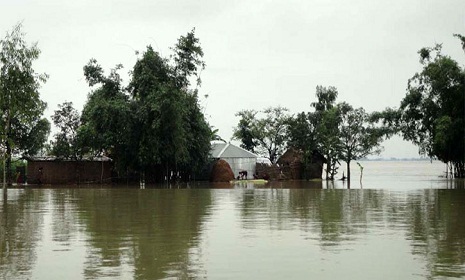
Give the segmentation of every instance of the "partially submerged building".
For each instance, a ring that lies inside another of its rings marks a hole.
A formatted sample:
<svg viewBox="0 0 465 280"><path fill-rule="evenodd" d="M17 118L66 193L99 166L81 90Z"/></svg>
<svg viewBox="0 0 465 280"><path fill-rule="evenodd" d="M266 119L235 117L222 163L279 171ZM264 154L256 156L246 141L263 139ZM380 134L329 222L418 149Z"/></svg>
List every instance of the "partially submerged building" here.
<svg viewBox="0 0 465 280"><path fill-rule="evenodd" d="M70 184L93 183L98 183L111 182L111 159L107 157L96 157L77 160L71 159L66 159L55 157L30 157L26 158L27 162L27 182L30 184Z"/></svg>
<svg viewBox="0 0 465 280"><path fill-rule="evenodd" d="M276 164L271 164L261 163L257 164L256 170L258 173L258 177L267 177L273 180L286 180L317 179L321 179L322 177L323 166L328 162L319 152L315 150L305 159L302 151L291 147L279 158Z"/></svg>
<svg viewBox="0 0 465 280"><path fill-rule="evenodd" d="M323 165L327 163L327 159L316 150L313 150L309 158L307 158L308 162L304 163L304 156L302 151L291 147L279 158L277 162L282 172L287 179L321 179L322 177Z"/></svg>
<svg viewBox="0 0 465 280"><path fill-rule="evenodd" d="M222 159L226 161L230 166L232 170L235 177L239 176L239 171L247 171L248 175L248 178L252 178L255 171L258 156L253 153L230 143L218 142L213 142L212 145L211 158L216 159Z"/></svg>

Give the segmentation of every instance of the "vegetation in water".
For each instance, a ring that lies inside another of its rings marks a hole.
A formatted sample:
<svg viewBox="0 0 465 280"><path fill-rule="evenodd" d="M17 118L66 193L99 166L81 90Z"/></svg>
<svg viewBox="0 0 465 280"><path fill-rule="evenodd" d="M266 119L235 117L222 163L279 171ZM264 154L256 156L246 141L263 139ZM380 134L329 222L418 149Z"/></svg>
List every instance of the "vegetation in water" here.
<svg viewBox="0 0 465 280"><path fill-rule="evenodd" d="M107 156L113 159L119 177L135 175L144 179L146 175L157 181L180 177L189 178L207 165L211 139L221 139L216 130L208 124L199 104L200 73L205 67L202 49L194 29L178 39L169 57L163 57L149 45L140 56L130 72L130 82L125 86L119 73L124 66L118 65L107 75L96 59L91 59L84 67L84 75L91 89L82 113L74 109L71 102L63 102L51 117L58 131L45 151L50 124L42 115L47 104L40 99L39 88L47 79L47 75L36 73L31 65L41 54L36 43L27 45L19 23L0 42L0 105L2 112L0 119L0 142L8 183L12 183L11 164L12 155L23 156L47 153L64 158L79 159L85 156ZM266 157L273 163L290 147L296 148L302 152L304 165L311 163L314 150L318 151L327 158L326 179L334 180L341 162L347 163L347 177L350 181L350 162L380 152L382 141L398 133L419 147L419 153L448 163L455 177L465 177L465 71L456 61L441 52L441 44L431 48L423 48L418 52L423 69L409 80L406 95L401 101L399 108L387 108L383 111L368 113L362 108L355 108L345 102L337 102L338 92L335 87L316 86L316 102L311 103L309 112L293 114L286 108L279 106L258 110L241 110L235 115L241 118L234 130L234 138L240 140L243 148ZM461 42L465 50L465 36L455 34Z"/></svg>

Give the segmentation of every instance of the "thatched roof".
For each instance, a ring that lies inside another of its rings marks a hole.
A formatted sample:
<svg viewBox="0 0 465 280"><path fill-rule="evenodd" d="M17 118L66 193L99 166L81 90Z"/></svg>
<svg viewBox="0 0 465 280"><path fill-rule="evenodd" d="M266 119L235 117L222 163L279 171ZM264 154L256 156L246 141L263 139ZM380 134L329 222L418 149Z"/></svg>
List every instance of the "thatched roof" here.
<svg viewBox="0 0 465 280"><path fill-rule="evenodd" d="M278 159L277 163L281 165L284 164L289 164L303 161L303 152L302 150L291 147ZM313 162L318 162L327 163L327 161L325 157L318 151L313 149L312 154L312 158Z"/></svg>
<svg viewBox="0 0 465 280"><path fill-rule="evenodd" d="M287 163L287 164L297 162L302 162L303 160L303 153L301 150L294 148L291 147L278 159L277 163L281 165Z"/></svg>

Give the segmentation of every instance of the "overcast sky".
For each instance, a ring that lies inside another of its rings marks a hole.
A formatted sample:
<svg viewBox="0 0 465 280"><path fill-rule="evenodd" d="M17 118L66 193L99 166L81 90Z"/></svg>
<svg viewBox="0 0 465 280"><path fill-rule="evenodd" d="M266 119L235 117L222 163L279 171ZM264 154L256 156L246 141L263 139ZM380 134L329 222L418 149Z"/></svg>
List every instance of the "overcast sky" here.
<svg viewBox="0 0 465 280"><path fill-rule="evenodd" d="M315 101L315 89L317 85L337 87L339 94L338 101L345 101L356 107L364 107L368 112L398 106L405 93L407 81L420 67L417 51L423 47L443 42L443 52L465 65L465 55L453 33L465 34L465 0L459 0L308 0L288 1L150 0L0 0L0 37L22 20L27 42L37 41L42 53L35 65L36 71L49 73L50 78L41 91L41 96L48 104L46 115L49 119L58 104L71 100L78 110L82 109L90 90L83 77L82 67L93 57L108 71L119 63L123 64L123 78L128 82L128 73L137 59L135 50L144 51L147 45L151 45L164 56L168 56L177 39L195 27L205 54L206 68L202 73L202 83L201 99L208 122L218 129L222 138L229 139L238 120L235 113L243 109L260 109L279 105L289 108L292 113L311 110L310 103ZM417 148L397 137L384 143L383 157L417 157Z"/></svg>

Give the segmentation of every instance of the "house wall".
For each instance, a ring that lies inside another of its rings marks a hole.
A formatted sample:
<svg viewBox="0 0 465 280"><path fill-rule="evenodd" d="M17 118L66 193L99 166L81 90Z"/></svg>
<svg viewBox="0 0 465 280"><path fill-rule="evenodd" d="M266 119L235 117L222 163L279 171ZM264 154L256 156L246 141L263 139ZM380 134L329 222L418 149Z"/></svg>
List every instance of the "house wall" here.
<svg viewBox="0 0 465 280"><path fill-rule="evenodd" d="M279 166L276 164L270 165L259 163L256 166L256 170L260 178L264 177L264 176L268 177L272 180L289 180L312 179L321 179L322 177L323 163L320 162L318 163L309 164L305 170L300 162L299 163L285 164Z"/></svg>
<svg viewBox="0 0 465 280"><path fill-rule="evenodd" d="M32 161L28 161L27 170L27 182L31 184L35 184L39 183L39 179L41 184L67 184L90 183L100 183L102 178L104 182L110 182L111 178L111 162L107 161ZM41 167L42 172L38 171Z"/></svg>
<svg viewBox="0 0 465 280"><path fill-rule="evenodd" d="M247 171L249 180L250 179L252 179L255 172L256 165L257 159L255 158L220 158L222 159L226 161L227 161L231 168L235 177L239 176L239 172L243 170Z"/></svg>

